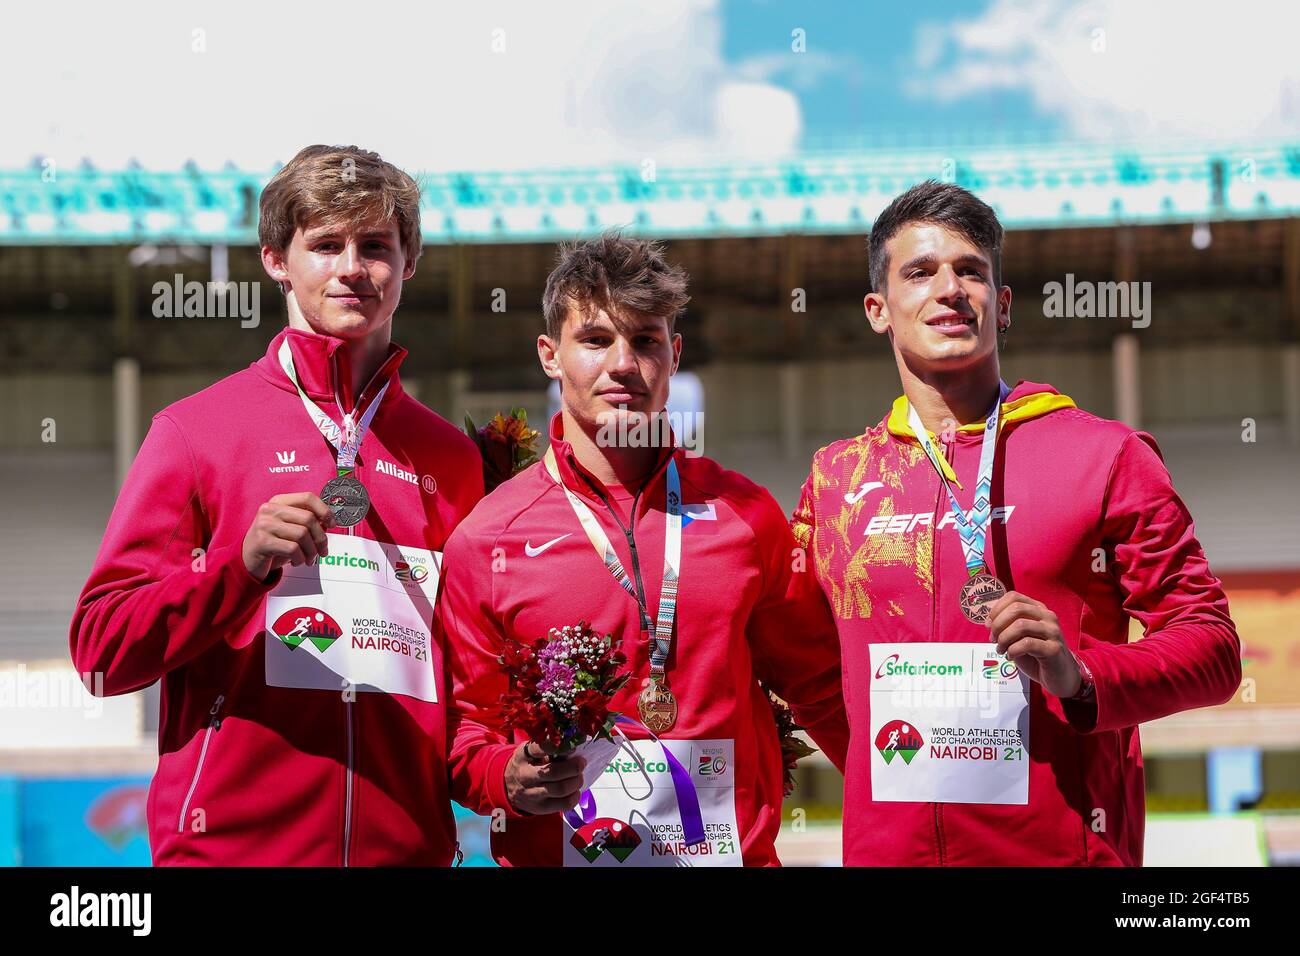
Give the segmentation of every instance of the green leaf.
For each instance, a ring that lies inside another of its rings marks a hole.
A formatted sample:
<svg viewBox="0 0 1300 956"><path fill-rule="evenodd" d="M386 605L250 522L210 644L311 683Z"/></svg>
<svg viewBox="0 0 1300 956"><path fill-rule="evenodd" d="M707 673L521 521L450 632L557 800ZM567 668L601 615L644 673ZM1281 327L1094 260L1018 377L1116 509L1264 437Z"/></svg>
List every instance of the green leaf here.
<svg viewBox="0 0 1300 956"><path fill-rule="evenodd" d="M800 738L792 736L785 740L785 749L796 756L796 759L801 759L817 752L817 748L810 746Z"/></svg>

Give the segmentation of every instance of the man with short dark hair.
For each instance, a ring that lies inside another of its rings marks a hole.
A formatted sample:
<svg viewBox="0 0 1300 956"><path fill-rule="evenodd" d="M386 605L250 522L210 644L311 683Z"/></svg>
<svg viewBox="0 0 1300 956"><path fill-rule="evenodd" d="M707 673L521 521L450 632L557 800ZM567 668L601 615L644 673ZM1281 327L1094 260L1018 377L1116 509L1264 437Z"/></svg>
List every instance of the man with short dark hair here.
<svg viewBox="0 0 1300 956"><path fill-rule="evenodd" d="M796 537L811 551L812 566L837 619L854 730L846 775L845 863L869 865L1141 865L1144 793L1137 724L1183 710L1223 703L1241 683L1240 647L1221 586L1210 570L1152 436L1085 412L1050 386L1021 381L1012 389L1001 382L996 338L1011 325L1011 290L999 282L1002 229L992 208L959 186L926 181L896 198L874 223L870 238L871 291L863 302L871 328L891 341L904 393L878 426L818 451L792 521ZM1130 616L1144 624L1145 639L1128 643Z"/></svg>
<svg viewBox="0 0 1300 956"><path fill-rule="evenodd" d="M759 679L781 696L838 768L848 736L833 623L810 575L796 572L801 556L779 507L766 490L702 457L689 457L651 423L663 412L683 345L674 320L687 301L685 273L667 263L658 244L608 235L563 247L543 297L547 328L536 343L544 373L561 382L562 410L551 420L547 457L494 490L448 541L437 619L444 632L452 684L454 736L450 745L453 797L478 812L508 818L492 832L494 857L502 864L588 866L773 865L783 797L782 756L773 714ZM632 680L612 698L611 708L641 722L627 733L635 753L620 755L583 794L583 758L553 759L522 736L503 733L499 703L509 684L497 661L508 641L527 643L585 620L626 654ZM617 852L606 852L605 839L615 828L621 834Z"/></svg>
<svg viewBox="0 0 1300 956"><path fill-rule="evenodd" d="M365 149L309 146L274 176L261 195L259 233L264 268L285 294L289 322L255 364L159 411L123 486L71 626L71 652L78 671L102 673L105 692L121 695L162 680L158 765L148 800L149 835L154 864L331 865L448 865L456 850L456 833L447 791L441 650L430 637L440 550L451 530L483 494L481 458L467 436L402 391L398 371L407 351L390 340L393 315L421 251L418 186L410 176Z"/></svg>

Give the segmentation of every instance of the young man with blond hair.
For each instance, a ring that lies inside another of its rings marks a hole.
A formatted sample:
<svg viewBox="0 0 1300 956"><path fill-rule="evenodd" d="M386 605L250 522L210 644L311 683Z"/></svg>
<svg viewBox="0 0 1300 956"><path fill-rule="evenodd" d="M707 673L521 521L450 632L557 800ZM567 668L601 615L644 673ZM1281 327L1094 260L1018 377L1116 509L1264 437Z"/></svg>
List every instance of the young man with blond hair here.
<svg viewBox="0 0 1300 956"><path fill-rule="evenodd" d="M147 804L154 864L346 865L450 863L457 845L446 785L442 656L430 629L444 540L482 495L481 459L468 437L403 392L397 371L407 352L390 340L393 315L421 252L418 187L408 174L357 147L310 146L275 175L261 194L259 234L263 266L285 294L289 322L256 363L158 412L119 496L71 627L71 651L78 671L101 673L107 694L128 693L162 680L158 765Z"/></svg>
<svg viewBox="0 0 1300 956"><path fill-rule="evenodd" d="M797 572L800 555L778 504L763 488L704 457L690 457L657 427L643 427L663 412L683 348L674 320L687 301L685 272L669 264L655 243L609 235L564 246L544 292L545 331L536 342L544 374L561 383L562 409L550 422L547 456L488 495L449 541L437 622L446 633L453 732L449 745L454 799L505 824L493 827L493 854L501 864L588 867L774 865L783 794L782 753L773 714L759 680L780 695L834 764L841 768L848 735L834 625L809 574ZM553 759L519 734L503 732L499 703L508 681L496 660L508 641L527 642L585 620L626 654L631 680L613 698L610 708L639 722L628 730L630 752L619 756L583 791L583 757Z"/></svg>

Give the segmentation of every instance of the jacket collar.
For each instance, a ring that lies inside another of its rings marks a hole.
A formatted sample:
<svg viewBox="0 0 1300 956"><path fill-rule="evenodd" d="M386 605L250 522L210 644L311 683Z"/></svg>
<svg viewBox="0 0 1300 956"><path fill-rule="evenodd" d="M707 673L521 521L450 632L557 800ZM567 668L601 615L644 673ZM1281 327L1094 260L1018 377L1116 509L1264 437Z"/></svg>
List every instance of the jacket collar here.
<svg viewBox="0 0 1300 956"><path fill-rule="evenodd" d="M1001 406L1000 430L1004 430L1021 422L1045 415L1058 409L1075 407L1074 401L1067 396L1059 393L1050 385L1020 381L1010 391ZM916 442L916 436L909 422L907 398L904 394L896 399L886 420L886 427L893 436ZM980 421L959 426L954 441L981 439L986 424ZM939 463L946 478L958 487L962 487L950 462L940 454ZM934 443L939 442L939 436L927 431Z"/></svg>
<svg viewBox="0 0 1300 956"><path fill-rule="evenodd" d="M1001 423L1002 427L1039 417L1059 409L1075 407L1075 403L1070 397L1058 392L1050 385L1020 380L1011 390L1001 408ZM909 421L906 396L898 396L887 419L887 427L890 433L896 436L916 440ZM984 421L979 421L960 426L956 431L960 435L980 435L984 429ZM937 437L930 433L936 441Z"/></svg>
<svg viewBox="0 0 1300 956"><path fill-rule="evenodd" d="M557 412L550 420L548 431L550 446L554 453L558 471L565 487L598 503L602 503L600 495L610 496L607 486L598 478L578 462L571 444L564 437L563 412ZM676 435L672 433L672 443L668 446L659 448L654 468L641 491L648 491L655 485L666 470L668 463L682 450L677 447ZM649 499L649 495L641 494L642 508Z"/></svg>
<svg viewBox="0 0 1300 956"><path fill-rule="evenodd" d="M288 392L297 392L280 365L278 354L282 342L287 341L293 357L296 375L307 395L314 400L332 405L337 391L339 401L347 411L354 408L358 397L354 391L369 384L353 382L350 356L344 340L331 336L287 328L273 338L265 355L254 364L269 381ZM402 393L398 369L409 352L395 343L390 343L387 357L373 378L374 390L386 380L391 382L384 399L385 406L396 400Z"/></svg>

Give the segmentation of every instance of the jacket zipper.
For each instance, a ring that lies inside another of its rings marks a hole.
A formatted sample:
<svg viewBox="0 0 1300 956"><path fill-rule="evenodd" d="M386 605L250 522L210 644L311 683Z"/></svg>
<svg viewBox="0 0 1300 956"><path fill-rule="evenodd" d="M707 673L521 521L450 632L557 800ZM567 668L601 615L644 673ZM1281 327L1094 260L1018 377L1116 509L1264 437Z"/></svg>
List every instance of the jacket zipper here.
<svg viewBox="0 0 1300 956"><path fill-rule="evenodd" d="M345 868L350 865L349 858L352 817L354 744L352 701L345 700L345 715L347 750L346 784L345 801L345 814L343 836L343 855L342 864Z"/></svg>
<svg viewBox="0 0 1300 956"><path fill-rule="evenodd" d="M201 775L211 736L214 730L219 730L221 721L218 715L221 707L225 699L225 695L219 695L216 699L209 712L209 719L195 771L188 791L183 802L178 821L178 833L184 833L188 809Z"/></svg>
<svg viewBox="0 0 1300 956"><path fill-rule="evenodd" d="M353 700L345 696L346 758L345 795L345 811L343 835L342 867L349 867L350 847L352 824L353 785L354 767L354 743ZM349 526L347 534L353 535L355 527Z"/></svg>
<svg viewBox="0 0 1300 956"><path fill-rule="evenodd" d="M648 608L639 563L638 551L634 536L634 529L641 495L644 487L634 495L631 508L630 524L625 533L629 546L632 560L637 590L648 621L649 621ZM617 523L619 520L611 505L607 502L608 506Z"/></svg>
<svg viewBox="0 0 1300 956"><path fill-rule="evenodd" d="M599 496L616 523L625 536L630 550L639 605L639 609L643 616L643 626L650 623L648 610L639 562L638 551L634 536L634 531L639 502L644 486L634 494L631 509L630 525L625 527L606 495L592 483L588 482L593 491Z"/></svg>
<svg viewBox="0 0 1300 956"><path fill-rule="evenodd" d="M937 495L932 525L934 538L932 549L932 619L931 642L938 640L939 595L940 591L940 545L941 537L938 530L939 523L942 519L945 495L943 477L939 477ZM939 866L946 866L946 856L943 837L942 803L934 802L933 807L936 846ZM944 442L942 446L945 460L952 466L955 474L955 455L956 445L955 439L951 444Z"/></svg>
<svg viewBox="0 0 1300 956"><path fill-rule="evenodd" d="M342 867L350 866L350 846L352 830L353 786L355 755L353 699L345 697L346 766L345 781L345 810L343 830ZM356 399L364 394L377 379L384 367L382 363L359 393L354 391L352 405L354 413L356 408ZM338 379L337 354L334 359L334 378L336 402L342 414L347 415L338 401ZM348 526L347 535L354 535L355 526Z"/></svg>

